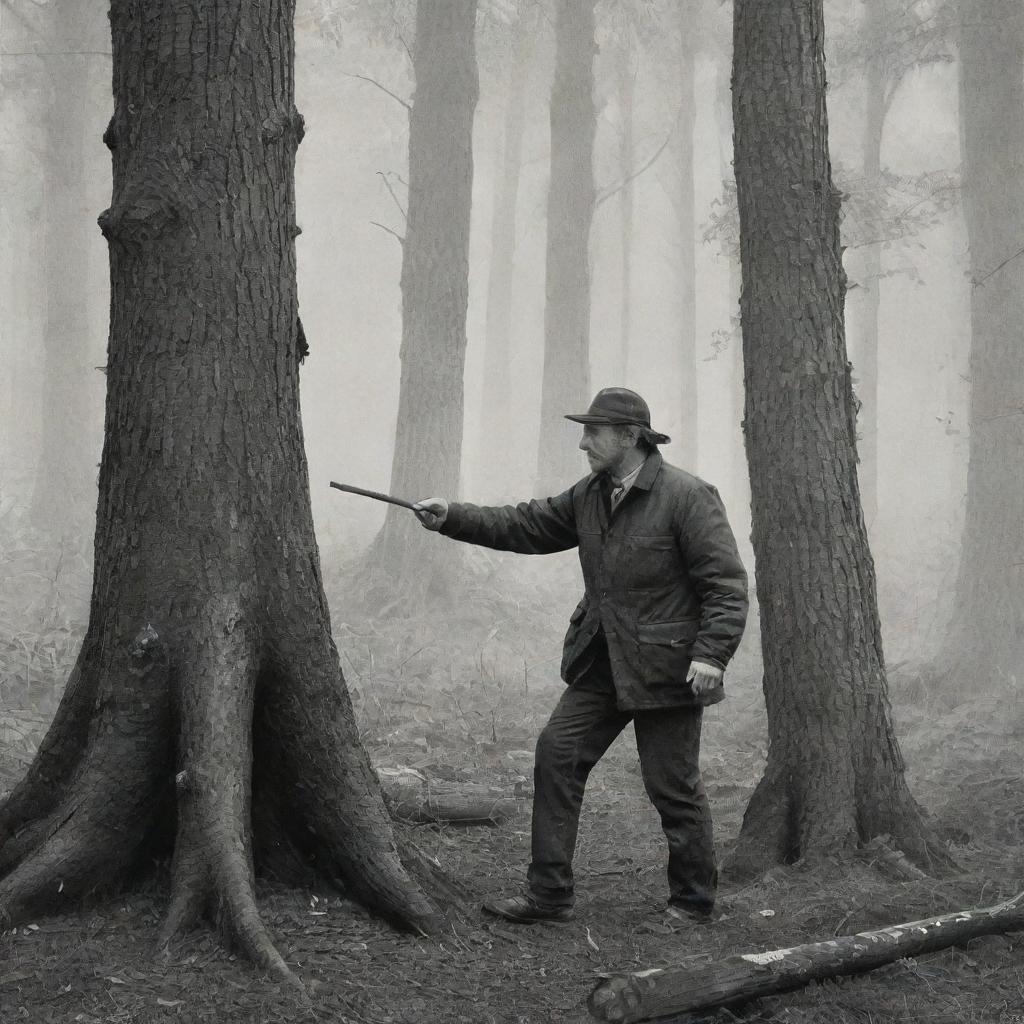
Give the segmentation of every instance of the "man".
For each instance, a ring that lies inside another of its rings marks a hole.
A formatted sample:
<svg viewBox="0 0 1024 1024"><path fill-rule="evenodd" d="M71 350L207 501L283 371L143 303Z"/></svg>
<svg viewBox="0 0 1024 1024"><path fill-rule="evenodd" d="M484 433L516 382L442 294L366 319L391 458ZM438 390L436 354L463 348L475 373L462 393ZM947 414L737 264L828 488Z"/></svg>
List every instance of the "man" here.
<svg viewBox="0 0 1024 1024"><path fill-rule="evenodd" d="M746 577L719 495L708 483L664 462L656 447L670 439L651 429L648 405L635 391L608 387L598 393L587 412L566 417L585 425L579 446L586 454L592 473L556 497L498 508L426 498L415 506L422 525L458 540L521 553L551 553L578 546L586 592L570 619L560 671L568 686L539 738L536 751L531 860L526 893L485 902L484 910L516 922L565 921L573 917L573 856L584 788L588 774L624 727L633 721L646 792L658 811L669 848L667 924L710 920L717 887L711 817L698 765L702 707L723 699L723 673L739 642L747 616Z"/></svg>

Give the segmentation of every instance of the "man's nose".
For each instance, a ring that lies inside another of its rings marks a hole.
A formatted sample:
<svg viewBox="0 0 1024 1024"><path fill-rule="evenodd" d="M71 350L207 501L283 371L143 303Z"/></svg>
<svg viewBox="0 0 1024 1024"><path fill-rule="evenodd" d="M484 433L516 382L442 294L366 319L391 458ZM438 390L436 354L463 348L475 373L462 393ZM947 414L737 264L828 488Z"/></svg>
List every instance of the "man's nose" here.
<svg viewBox="0 0 1024 1024"><path fill-rule="evenodd" d="M585 435L583 435L578 445L579 449L583 451L587 451L589 446L589 438Z"/></svg>

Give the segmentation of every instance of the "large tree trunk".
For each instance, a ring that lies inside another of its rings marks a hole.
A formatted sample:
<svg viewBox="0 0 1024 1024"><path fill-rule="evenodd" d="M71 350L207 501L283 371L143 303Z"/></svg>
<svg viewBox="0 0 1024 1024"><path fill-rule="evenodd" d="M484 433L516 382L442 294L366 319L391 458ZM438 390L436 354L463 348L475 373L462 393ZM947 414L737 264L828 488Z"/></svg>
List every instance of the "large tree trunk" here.
<svg viewBox="0 0 1024 1024"><path fill-rule="evenodd" d="M698 369L696 326L696 211L694 134L696 126L696 104L695 87L697 50L694 35L698 28L693 22L693 12L689 5L681 4L679 9L681 42L680 79L680 97L677 164L679 177L678 210L680 254L679 299L681 366L681 436L676 439L683 447L685 465L696 473L698 465L699 441L698 435L699 421Z"/></svg>
<svg viewBox="0 0 1024 1024"><path fill-rule="evenodd" d="M413 62L416 90L410 116L409 161L409 196L401 278L402 307L401 382L390 491L411 500L436 494L452 497L459 489L463 428L469 238L473 172L472 129L479 88L474 45L476 0L452 0L442 4L421 0L417 7ZM389 569L404 592L409 593L423 581L438 580L453 555L428 539L414 515L391 506L370 560Z"/></svg>
<svg viewBox="0 0 1024 1024"><path fill-rule="evenodd" d="M486 330L480 435L478 480L482 494L506 494L508 490L507 472L496 458L486 440L506 436L512 429L510 393L512 302L516 247L516 220L522 164L522 147L530 55L534 44L533 31L536 21L524 10L515 28L512 56L506 83L504 122L493 203L486 317Z"/></svg>
<svg viewBox="0 0 1024 1024"><path fill-rule="evenodd" d="M538 494L557 494L585 472L577 449L578 429L563 415L584 410L590 401L589 331L590 327L590 272L588 246L595 201L593 174L593 147L596 128L596 113L593 96L594 0L556 0L556 59L551 101L551 170L547 209L545 339L537 486Z"/></svg>
<svg viewBox="0 0 1024 1024"><path fill-rule="evenodd" d="M43 274L46 282L41 413L41 448L32 501L33 517L38 524L60 533L85 533L95 510L98 439L91 428L99 416L98 402L100 381L90 349L92 294L88 267L96 225L85 201L87 180L86 133L90 118L92 66L105 45L106 23L103 10L79 0L56 0L48 8L47 55L42 59L50 75L45 117Z"/></svg>
<svg viewBox="0 0 1024 1024"><path fill-rule="evenodd" d="M739 0L735 8L733 97L743 285L741 306L746 392L745 430L751 481L753 529L770 741L767 767L746 811L734 863L736 869L757 870L769 863L839 851L878 834L889 833L904 852L921 863L940 855L905 784L903 763L892 728L877 608L875 573L860 506L856 469L855 408L844 338L843 303L845 285L839 236L840 197L832 182L828 147L821 0Z"/></svg>
<svg viewBox="0 0 1024 1024"><path fill-rule="evenodd" d="M120 885L173 837L172 897L164 936L181 934L207 908L256 963L282 977L292 977L259 919L253 895L253 849L272 868L302 859L390 918L422 929L434 923L435 910L403 867L374 773L360 743L331 632L313 529L299 409L295 238L294 158L303 123L293 104L293 0L143 7L131 0L111 4L115 110L105 137L113 159L113 204L99 219L109 243L112 294L105 423L90 621L79 658L53 723L28 773L0 810L0 914L7 923L69 906L94 889Z"/></svg>
<svg viewBox="0 0 1024 1024"><path fill-rule="evenodd" d="M971 261L971 319L972 325L969 466L963 544L943 670L952 679L1011 683L1020 679L1024 655L1024 476L1020 456L1024 449L1024 340L1024 259L1019 254L1024 238L1024 14L1016 0L960 0L960 81L964 202Z"/></svg>

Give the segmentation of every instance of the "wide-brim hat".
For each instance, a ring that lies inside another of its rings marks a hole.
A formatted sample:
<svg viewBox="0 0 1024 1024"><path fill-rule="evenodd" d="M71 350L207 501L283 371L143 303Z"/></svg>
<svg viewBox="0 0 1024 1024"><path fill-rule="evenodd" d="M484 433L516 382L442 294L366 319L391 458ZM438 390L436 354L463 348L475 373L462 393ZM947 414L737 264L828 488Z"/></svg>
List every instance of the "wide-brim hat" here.
<svg viewBox="0 0 1024 1024"><path fill-rule="evenodd" d="M649 407L644 399L637 393L628 389L610 386L599 391L591 403L586 413L566 414L566 419L585 424L636 425L642 427L642 437L651 444L665 444L671 441L667 435L655 431L651 428Z"/></svg>

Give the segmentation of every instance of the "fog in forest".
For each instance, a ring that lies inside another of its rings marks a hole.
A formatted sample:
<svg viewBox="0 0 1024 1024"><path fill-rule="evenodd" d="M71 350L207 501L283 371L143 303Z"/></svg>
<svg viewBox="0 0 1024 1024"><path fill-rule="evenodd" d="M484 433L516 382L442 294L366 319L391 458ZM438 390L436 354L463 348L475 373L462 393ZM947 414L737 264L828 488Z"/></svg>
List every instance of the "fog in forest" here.
<svg viewBox="0 0 1024 1024"><path fill-rule="evenodd" d="M771 985L777 960L723 953L823 940L808 981L848 970L824 960L871 930L962 906L980 910L895 951L892 928L876 932L896 967L871 985L812 989L808 1022L844 1016L897 1019L920 980L948 1020L1021 1019L1019 945L939 950L963 938L1024 928L1022 881L1024 566L1024 16L1017 0L823 0L789 0L299 0L221 4L0 0L0 720L0 950L24 1010L63 998L65 961L96 1014L225 1001L227 971L240 1021L259 1004L284 1006L305 980L333 1019L552 1021L576 1020L596 973L678 958L676 925L715 924L718 963L750 962ZM651 435L631 436L595 487L516 514L455 508L445 523L329 486L494 506L559 495L589 473L574 415L605 386L629 387L646 398L665 459L717 487L750 578L748 619L742 572L713 492L651 458L634 494L613 489ZM123 890L100 943L63 926L34 936L36 915L75 913L140 870L158 888ZM214 926L239 947L135 969L157 939L169 950L216 908ZM508 922L558 925L520 944L479 922L479 908ZM906 967L925 945L946 966L920 975ZM508 897L530 863L526 896Z"/></svg>
<svg viewBox="0 0 1024 1024"><path fill-rule="evenodd" d="M970 280L957 179L959 164L957 69L950 56L930 57L900 76L886 117L880 155L886 182L868 181L861 170L865 114L862 61L855 46L860 4L828 5L831 142L836 181L847 194L847 347L858 378L865 294L878 292L877 509L867 509L889 660L925 659L942 631L957 562L966 476ZM685 380L680 344L679 79L674 43L611 3L598 6L595 97L599 113L595 150L596 208L591 234L591 391L612 384L629 386L648 398L655 427L674 437L664 454L719 487L750 567L748 489L741 431L742 371L735 290L738 272L728 95L729 23L726 10L706 10L693 79L696 380ZM296 69L298 104L308 126L297 164L299 299L310 354L302 371L303 419L317 532L326 566L346 562L366 548L383 520L383 506L328 489L330 479L388 491L399 386L401 235L413 75L403 40L412 31L410 6L322 5L299 4ZM76 480L93 484L101 444L108 287L106 245L94 221L110 200L109 159L100 139L111 112L109 44L100 4L71 35L55 26L45 4L3 5L3 225L7 244L3 281L2 508L46 529L51 507L58 536L90 537L93 496L76 494ZM527 45L514 51L514 4L482 3L477 19L480 97L476 112L463 456L459 493L442 496L492 504L535 495L543 344L545 211L549 153L548 109L553 53L551 16L540 13ZM508 397L512 423L497 436L483 428L483 377L492 227L501 173L509 83L517 79L524 115L515 239ZM628 343L623 354L623 209L627 195L632 206ZM873 232L882 239L879 277L864 281L863 253ZM632 80L631 153L624 154L623 66ZM44 389L47 347L55 336L66 365L53 369L50 395ZM61 585L84 616L88 580ZM56 434L75 445L47 446L44 420L65 417ZM697 396L696 434L683 414L683 395ZM344 615L344 594L332 593L335 614Z"/></svg>

